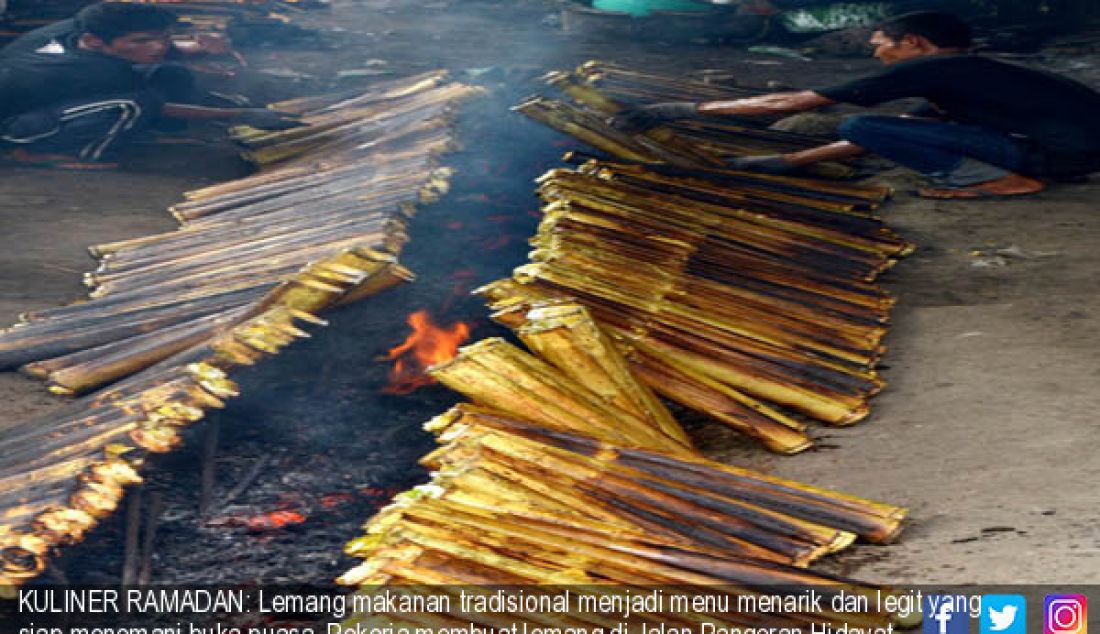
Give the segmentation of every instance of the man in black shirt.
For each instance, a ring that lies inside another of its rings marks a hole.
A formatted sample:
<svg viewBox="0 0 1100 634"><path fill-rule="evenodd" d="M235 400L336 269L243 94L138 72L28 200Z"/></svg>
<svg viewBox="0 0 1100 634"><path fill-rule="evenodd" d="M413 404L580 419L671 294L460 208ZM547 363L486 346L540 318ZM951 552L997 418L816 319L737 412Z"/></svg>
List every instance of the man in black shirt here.
<svg viewBox="0 0 1100 634"><path fill-rule="evenodd" d="M183 67L161 64L171 45L170 30L176 20L174 14L152 5L104 2L83 8L74 18L27 33L0 52L0 139L18 147L8 156L23 163L83 167L110 165L103 162L126 139L158 119L221 120L268 129L280 129L299 125L290 114L264 109L230 109L201 107L186 103L192 91L192 77Z"/></svg>
<svg viewBox="0 0 1100 634"><path fill-rule="evenodd" d="M968 198L1036 193L1044 188L1041 178L1079 177L1100 170L1100 94L1083 85L1059 76L970 54L971 28L951 14L928 12L900 16L885 23L871 36L876 56L888 66L881 73L839 85L801 92L779 93L725 102L655 104L626 111L612 122L622 128L644 128L667 120L708 115L759 115L800 112L836 103L872 106L903 98L922 97L928 103L916 112L902 116L863 115L851 117L840 126L841 142L792 154L745 157L732 161L733 168L782 174L812 163L854 156L867 150L925 174L938 185L920 190L921 195L938 198Z"/></svg>

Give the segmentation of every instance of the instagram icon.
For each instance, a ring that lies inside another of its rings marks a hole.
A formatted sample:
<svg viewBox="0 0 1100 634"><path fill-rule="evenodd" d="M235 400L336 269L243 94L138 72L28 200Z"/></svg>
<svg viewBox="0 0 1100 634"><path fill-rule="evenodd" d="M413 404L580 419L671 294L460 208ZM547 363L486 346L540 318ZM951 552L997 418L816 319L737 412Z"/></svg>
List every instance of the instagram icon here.
<svg viewBox="0 0 1100 634"><path fill-rule="evenodd" d="M1047 595L1044 600L1044 634L1087 634L1087 598L1083 595L1062 595Z"/></svg>

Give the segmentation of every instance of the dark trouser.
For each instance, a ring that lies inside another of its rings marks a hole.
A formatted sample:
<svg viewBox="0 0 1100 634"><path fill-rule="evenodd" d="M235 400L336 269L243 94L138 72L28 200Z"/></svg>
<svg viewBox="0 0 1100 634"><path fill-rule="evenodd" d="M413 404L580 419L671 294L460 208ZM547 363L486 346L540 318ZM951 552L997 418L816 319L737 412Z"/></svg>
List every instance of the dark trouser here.
<svg viewBox="0 0 1100 634"><path fill-rule="evenodd" d="M848 118L840 125L839 132L841 137L873 153L952 186L964 186L997 179L1014 172L1027 172L1030 161L1029 149L1024 142L1006 134L977 126L892 116L861 115Z"/></svg>
<svg viewBox="0 0 1100 634"><path fill-rule="evenodd" d="M107 157L127 138L148 127L150 121L158 117L163 103L158 96L148 93L104 96L22 113L4 122L1 138L5 141L22 146L32 152L71 155L87 161L96 161Z"/></svg>

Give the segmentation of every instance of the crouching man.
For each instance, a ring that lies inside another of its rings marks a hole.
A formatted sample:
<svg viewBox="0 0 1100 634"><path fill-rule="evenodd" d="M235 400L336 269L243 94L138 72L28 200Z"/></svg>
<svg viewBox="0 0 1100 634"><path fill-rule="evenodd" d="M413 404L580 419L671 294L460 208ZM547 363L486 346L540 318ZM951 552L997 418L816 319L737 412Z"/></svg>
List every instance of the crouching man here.
<svg viewBox="0 0 1100 634"><path fill-rule="evenodd" d="M920 172L933 181L918 193L935 198L970 198L1032 194L1044 189L1043 179L1073 179L1100 170L1100 94L1071 79L971 54L971 28L956 17L939 11L908 14L885 22L871 36L874 55L888 67L878 74L830 87L798 92L778 93L731 101L658 104L627 110L611 122L625 130L649 127L670 120L711 115L768 115L806 111L836 103L872 106L904 98L923 98L928 104L907 116L862 115L850 117L839 128L840 142L791 154L745 157L732 161L731 168L782 174L819 161L848 158L868 151Z"/></svg>
<svg viewBox="0 0 1100 634"><path fill-rule="evenodd" d="M163 120L218 120L265 129L283 129L300 125L294 115L266 109L233 109L204 107L188 104L194 90L192 74L182 66L162 63L171 46L170 33L177 19L173 13L151 5L104 1L84 8L74 18L27 33L0 52L0 138L11 150L8 158L26 164L82 168L111 167L111 156L132 136Z"/></svg>

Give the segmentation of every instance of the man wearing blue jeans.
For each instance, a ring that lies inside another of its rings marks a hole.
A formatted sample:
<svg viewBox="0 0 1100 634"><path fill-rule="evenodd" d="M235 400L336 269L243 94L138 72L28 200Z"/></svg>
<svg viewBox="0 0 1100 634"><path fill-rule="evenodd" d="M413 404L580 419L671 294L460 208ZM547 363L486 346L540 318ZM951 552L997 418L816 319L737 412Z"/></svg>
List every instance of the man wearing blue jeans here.
<svg viewBox="0 0 1100 634"><path fill-rule="evenodd" d="M626 110L611 122L624 129L646 128L666 121L712 115L765 115L800 112L836 103L872 106L904 98L924 98L926 105L911 114L900 116L864 115L850 117L839 128L840 142L791 154L743 157L730 163L736 169L782 174L816 162L852 157L870 151L928 176L935 185L919 190L922 195L935 198L970 198L1032 194L1044 189L1042 178L1064 179L1084 176L1100 169L1100 94L1083 85L1059 76L970 54L971 29L955 16L937 11L908 14L885 22L872 36L873 54L888 67L881 73L839 85L807 91L771 94L731 101L663 103Z"/></svg>

